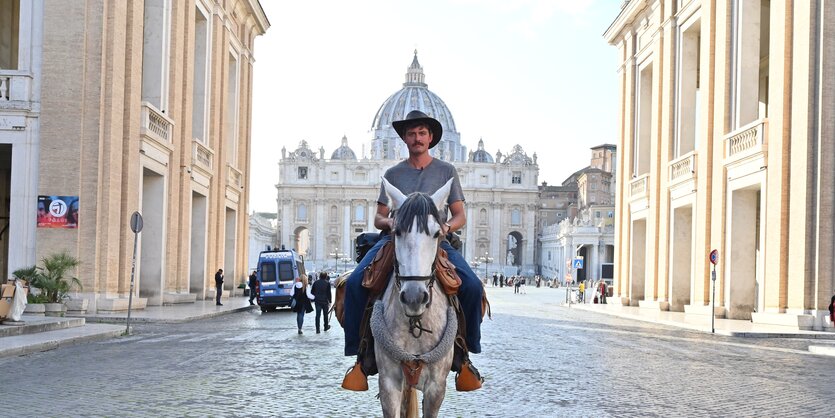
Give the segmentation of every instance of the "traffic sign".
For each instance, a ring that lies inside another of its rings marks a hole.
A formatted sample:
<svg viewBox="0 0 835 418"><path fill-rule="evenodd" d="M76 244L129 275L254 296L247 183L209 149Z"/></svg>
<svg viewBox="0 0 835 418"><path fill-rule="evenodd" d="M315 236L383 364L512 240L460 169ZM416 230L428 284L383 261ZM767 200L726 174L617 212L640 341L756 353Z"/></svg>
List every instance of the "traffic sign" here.
<svg viewBox="0 0 835 418"><path fill-rule="evenodd" d="M141 214L137 211L132 214L131 218L130 223L131 230L135 233L139 233L143 228L143 220Z"/></svg>
<svg viewBox="0 0 835 418"><path fill-rule="evenodd" d="M718 250L715 249L711 251L709 257L709 261L714 265L718 264L719 258L719 254Z"/></svg>
<svg viewBox="0 0 835 418"><path fill-rule="evenodd" d="M583 269L584 262L583 258L575 258L573 262L573 268L578 269Z"/></svg>

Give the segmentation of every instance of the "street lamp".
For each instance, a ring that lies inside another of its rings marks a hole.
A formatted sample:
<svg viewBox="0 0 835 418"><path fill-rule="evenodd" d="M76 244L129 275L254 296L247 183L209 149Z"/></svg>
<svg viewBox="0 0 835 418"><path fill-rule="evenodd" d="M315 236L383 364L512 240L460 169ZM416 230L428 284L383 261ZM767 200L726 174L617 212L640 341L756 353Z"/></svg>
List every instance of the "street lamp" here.
<svg viewBox="0 0 835 418"><path fill-rule="evenodd" d="M493 261L493 257L489 257L489 252L485 252L484 256L477 257L476 260L477 262L481 262L484 264L485 270L485 278L489 277L488 276L488 264Z"/></svg>
<svg viewBox="0 0 835 418"><path fill-rule="evenodd" d="M347 263L351 260L350 258L343 255L344 256L340 259L343 263L343 272L346 271L347 271Z"/></svg>
<svg viewBox="0 0 835 418"><path fill-rule="evenodd" d="M334 249L329 255L329 256L334 257L335 262L334 263L334 271L338 273L338 262L340 258L344 258L345 254L341 253L338 248L334 248Z"/></svg>

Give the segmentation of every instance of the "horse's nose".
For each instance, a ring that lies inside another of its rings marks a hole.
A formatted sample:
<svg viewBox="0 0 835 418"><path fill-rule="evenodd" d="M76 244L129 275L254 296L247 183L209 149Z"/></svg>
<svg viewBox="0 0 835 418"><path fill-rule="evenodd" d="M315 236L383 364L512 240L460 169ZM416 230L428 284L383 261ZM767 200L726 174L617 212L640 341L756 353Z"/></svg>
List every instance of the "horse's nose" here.
<svg viewBox="0 0 835 418"><path fill-rule="evenodd" d="M399 298L402 304L415 307L415 308L419 305L426 305L429 301L429 292L425 289L420 289L411 287L409 288L404 288L400 293Z"/></svg>

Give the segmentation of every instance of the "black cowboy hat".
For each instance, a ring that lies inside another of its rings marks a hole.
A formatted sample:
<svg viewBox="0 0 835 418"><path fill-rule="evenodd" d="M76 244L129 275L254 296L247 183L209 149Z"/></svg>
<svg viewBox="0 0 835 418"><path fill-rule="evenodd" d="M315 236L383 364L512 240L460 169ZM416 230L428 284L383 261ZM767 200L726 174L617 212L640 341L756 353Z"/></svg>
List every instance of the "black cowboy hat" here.
<svg viewBox="0 0 835 418"><path fill-rule="evenodd" d="M392 125L395 130L402 139L407 126L414 126L415 123L420 122L425 123L429 126L432 133L432 142L428 145L431 150L441 139L443 131L442 125L435 119L418 110L413 110L409 112L404 120L394 121L393 120Z"/></svg>

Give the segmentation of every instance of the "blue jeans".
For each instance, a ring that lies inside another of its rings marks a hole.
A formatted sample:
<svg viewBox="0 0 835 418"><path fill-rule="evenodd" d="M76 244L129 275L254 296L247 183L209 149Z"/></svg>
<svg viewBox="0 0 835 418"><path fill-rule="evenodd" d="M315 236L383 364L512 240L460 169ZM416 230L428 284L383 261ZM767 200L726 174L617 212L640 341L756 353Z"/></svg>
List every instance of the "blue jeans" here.
<svg viewBox="0 0 835 418"><path fill-rule="evenodd" d="M462 282L458 292L458 298L465 316L467 332L465 337L469 352L480 353L481 349L480 343L481 305L483 287L481 282L457 250L456 250L445 240L441 242L441 246L448 254L449 260L455 265L457 273ZM368 290L362 286L363 271L371 262L381 247L391 239L389 235L384 235L377 244L373 246L359 263L346 282L346 289L344 305L345 356L352 356L357 354L360 340L359 329L363 314L368 298Z"/></svg>
<svg viewBox="0 0 835 418"><path fill-rule="evenodd" d="M304 317L306 313L304 309L301 309L297 314L297 325L299 330L301 330L304 322Z"/></svg>

